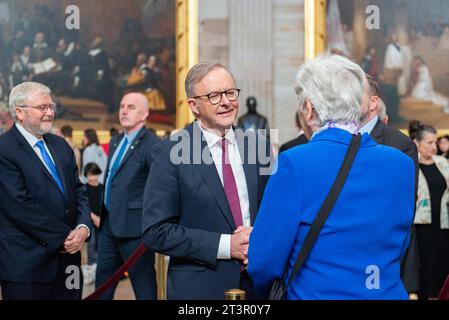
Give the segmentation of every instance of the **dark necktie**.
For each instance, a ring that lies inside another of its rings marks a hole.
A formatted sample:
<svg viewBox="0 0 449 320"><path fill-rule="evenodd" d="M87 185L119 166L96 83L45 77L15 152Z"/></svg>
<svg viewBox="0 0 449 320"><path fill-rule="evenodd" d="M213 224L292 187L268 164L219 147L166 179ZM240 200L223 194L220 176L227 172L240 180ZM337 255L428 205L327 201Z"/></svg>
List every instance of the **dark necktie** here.
<svg viewBox="0 0 449 320"><path fill-rule="evenodd" d="M112 178L113 178L118 168L123 157L128 144L128 141L126 137L124 137L124 140L122 145L112 165L109 176L108 176L106 184L105 197L105 207L109 210L110 192L112 182Z"/></svg>
<svg viewBox="0 0 449 320"><path fill-rule="evenodd" d="M235 224L237 228L243 225L241 209L237 186L230 162L229 158L228 149L228 142L224 137L221 141L222 153L222 169L224 189L228 202Z"/></svg>
<svg viewBox="0 0 449 320"><path fill-rule="evenodd" d="M36 145L39 150L43 160L53 178L59 187L63 194L64 194L64 189L55 165L52 160L45 148L43 140L39 140L36 144Z"/></svg>

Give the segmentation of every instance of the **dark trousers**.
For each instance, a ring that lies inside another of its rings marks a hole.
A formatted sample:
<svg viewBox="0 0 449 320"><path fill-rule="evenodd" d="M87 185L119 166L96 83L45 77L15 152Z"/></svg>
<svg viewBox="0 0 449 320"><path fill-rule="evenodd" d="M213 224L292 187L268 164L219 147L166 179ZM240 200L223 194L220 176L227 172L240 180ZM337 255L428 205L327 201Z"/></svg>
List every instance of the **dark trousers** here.
<svg viewBox="0 0 449 320"><path fill-rule="evenodd" d="M88 259L87 264L90 265L97 263L97 257L98 237L98 230L94 225L91 230L91 236L89 242L87 242L87 253Z"/></svg>
<svg viewBox="0 0 449 320"><path fill-rule="evenodd" d="M106 217L99 232L97 258L96 281L96 289L108 280L131 255L141 243L141 238L118 238L113 235L110 226L108 217ZM139 260L128 270L131 282L136 299L141 300L152 300L157 298L156 272L154 266L154 253L147 250ZM100 297L100 299L109 300L113 299L116 283Z"/></svg>
<svg viewBox="0 0 449 320"><path fill-rule="evenodd" d="M61 254L60 261L55 280L49 283L18 283L6 281L0 281L2 292L2 298L5 300L82 300L83 277L80 267L81 257L79 253L74 255L68 254Z"/></svg>

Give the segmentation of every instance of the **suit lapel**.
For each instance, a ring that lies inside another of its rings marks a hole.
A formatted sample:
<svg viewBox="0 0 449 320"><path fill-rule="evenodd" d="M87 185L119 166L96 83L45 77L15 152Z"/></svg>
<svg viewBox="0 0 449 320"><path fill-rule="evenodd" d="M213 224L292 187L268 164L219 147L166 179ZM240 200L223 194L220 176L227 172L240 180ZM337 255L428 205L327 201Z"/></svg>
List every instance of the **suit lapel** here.
<svg viewBox="0 0 449 320"><path fill-rule="evenodd" d="M12 129L19 145L27 156L30 158L31 162L32 163L36 165L47 177L56 187L61 193L62 195L62 192L54 179L41 160L36 153L23 136L14 125ZM53 152L52 155L53 157ZM58 171L59 173L59 168Z"/></svg>
<svg viewBox="0 0 449 320"><path fill-rule="evenodd" d="M107 160L106 170L104 178L105 183L106 182L108 178L109 169L111 164L111 160L118 146L124 135L125 134L121 134L117 136L112 138L111 139L109 149L109 154Z"/></svg>
<svg viewBox="0 0 449 320"><path fill-rule="evenodd" d="M194 137L200 137L201 143L201 147L200 151L202 156L205 153L212 159L207 143L201 131L199 132L191 132L189 131L201 130L195 121L191 126L192 130L188 130L191 136L190 143L190 160L202 176L211 193L221 210L221 211L232 230L236 229L235 223L227 200L226 195L215 165L212 161L211 165L204 162L202 158L200 164L195 164L193 156L197 148L192 145L199 142Z"/></svg>
<svg viewBox="0 0 449 320"><path fill-rule="evenodd" d="M127 150L117 169L116 174L119 172L139 144L141 139L145 133L146 128L142 128L139 132L135 138L132 143Z"/></svg>

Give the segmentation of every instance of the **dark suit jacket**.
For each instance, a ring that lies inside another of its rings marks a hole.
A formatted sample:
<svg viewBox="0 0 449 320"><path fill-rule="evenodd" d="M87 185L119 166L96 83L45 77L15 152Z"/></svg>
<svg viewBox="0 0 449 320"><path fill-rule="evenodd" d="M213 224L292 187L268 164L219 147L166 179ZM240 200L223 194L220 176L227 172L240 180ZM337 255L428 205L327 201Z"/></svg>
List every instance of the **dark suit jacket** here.
<svg viewBox="0 0 449 320"><path fill-rule="evenodd" d="M236 228L220 178L198 124L195 122L169 139L164 141L153 148L154 163L145 188L143 222L143 236L145 245L150 249L170 256L167 284L167 299L223 299L225 290L239 288L240 276L240 262L233 260L217 260L218 248L221 234L232 234ZM251 224L254 222L268 177L261 175L259 169L269 169L269 163L262 165L258 160L250 164L249 154L256 159L258 145L264 147L263 152L270 157L269 144L264 145L265 137L255 136L254 132L246 132L254 138L256 145L250 143L248 148L242 148L243 143L237 139L243 164L249 194ZM210 156L208 164L201 160L201 155Z"/></svg>
<svg viewBox="0 0 449 320"><path fill-rule="evenodd" d="M280 147L279 152L280 153L287 150L292 148L296 146L308 143L308 141L307 137L303 134L300 135L294 139L291 140L285 143Z"/></svg>
<svg viewBox="0 0 449 320"><path fill-rule="evenodd" d="M418 154L417 148L414 142L407 136L398 130L388 126L379 121L377 122L370 135L375 139L377 143L393 147L403 152L411 157L415 164L415 194L417 194L419 165ZM418 291L419 287L419 255L417 241L414 229L414 227L412 227L411 239L409 249L403 258L401 266L401 275L405 288L409 293Z"/></svg>
<svg viewBox="0 0 449 320"><path fill-rule="evenodd" d="M111 184L109 202L109 221L113 234L118 237L141 237L142 231L142 220L143 192L150 168L153 160L151 151L154 144L161 141L156 135L150 132L146 128L142 128L137 135L128 149L119 166L116 173L110 182ZM112 138L110 142L110 150L108 158L107 170L109 171L110 163L113 155L124 135L125 134L121 134ZM105 181L108 177L108 172L106 172ZM104 211L102 215L104 218Z"/></svg>
<svg viewBox="0 0 449 320"><path fill-rule="evenodd" d="M12 282L49 282L55 279L62 247L67 235L79 224L84 224L91 229L90 210L85 186L80 182L74 155L71 148L64 139L51 134L44 135L44 139L54 160L65 191L64 195L47 169L15 125L11 130L0 137L0 192L1 196L0 209L0 279Z"/></svg>

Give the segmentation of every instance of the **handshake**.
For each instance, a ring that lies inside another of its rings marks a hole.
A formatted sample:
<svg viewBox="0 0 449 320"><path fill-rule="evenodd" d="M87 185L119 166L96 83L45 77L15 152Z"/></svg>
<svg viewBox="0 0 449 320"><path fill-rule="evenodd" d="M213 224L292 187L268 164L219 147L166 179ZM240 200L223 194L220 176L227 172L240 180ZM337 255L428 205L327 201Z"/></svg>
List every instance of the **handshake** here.
<svg viewBox="0 0 449 320"><path fill-rule="evenodd" d="M251 233L253 229L252 227L247 227L239 226L234 232L231 236L231 258L243 261L246 266L248 263L248 256L247 258L249 243L249 238Z"/></svg>

